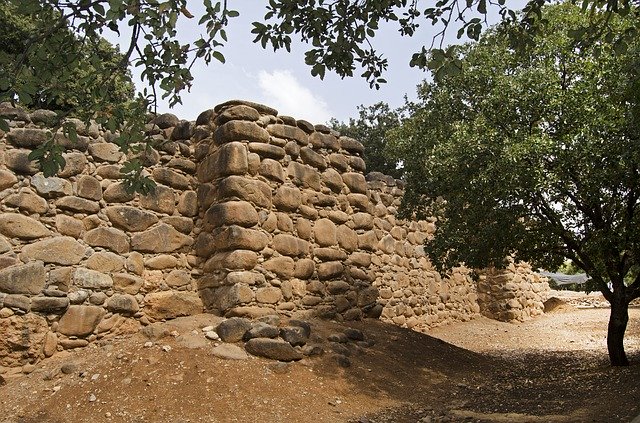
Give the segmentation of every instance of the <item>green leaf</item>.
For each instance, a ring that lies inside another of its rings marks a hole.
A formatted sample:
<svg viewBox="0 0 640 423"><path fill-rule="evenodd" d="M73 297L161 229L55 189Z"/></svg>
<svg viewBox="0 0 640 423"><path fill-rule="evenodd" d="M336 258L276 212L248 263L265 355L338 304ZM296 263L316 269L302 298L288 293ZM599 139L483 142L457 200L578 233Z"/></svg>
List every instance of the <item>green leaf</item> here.
<svg viewBox="0 0 640 423"><path fill-rule="evenodd" d="M212 56L220 62L224 64L225 63L225 59L224 55L221 52L217 51L213 51L215 52L212 52Z"/></svg>

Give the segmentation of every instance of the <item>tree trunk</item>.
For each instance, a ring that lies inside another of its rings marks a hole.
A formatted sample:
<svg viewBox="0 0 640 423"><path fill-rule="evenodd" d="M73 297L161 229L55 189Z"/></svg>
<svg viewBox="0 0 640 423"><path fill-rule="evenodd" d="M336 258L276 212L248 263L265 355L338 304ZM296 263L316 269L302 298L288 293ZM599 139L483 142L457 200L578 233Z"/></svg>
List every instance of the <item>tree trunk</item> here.
<svg viewBox="0 0 640 423"><path fill-rule="evenodd" d="M610 361L612 366L628 366L629 364L624 348L623 342L628 320L628 304L625 299L624 290L615 288L610 302L611 306L611 312L608 327L607 344Z"/></svg>

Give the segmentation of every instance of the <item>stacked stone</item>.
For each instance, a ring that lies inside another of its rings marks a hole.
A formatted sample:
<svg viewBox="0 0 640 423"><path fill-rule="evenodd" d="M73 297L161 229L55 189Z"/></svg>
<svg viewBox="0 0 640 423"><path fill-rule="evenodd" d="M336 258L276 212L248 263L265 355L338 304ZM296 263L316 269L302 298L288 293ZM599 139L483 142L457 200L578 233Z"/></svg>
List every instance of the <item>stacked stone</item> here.
<svg viewBox="0 0 640 423"><path fill-rule="evenodd" d="M79 120L70 119L78 134L77 143L67 139L61 131L55 134L55 141L66 148L64 169L55 177L45 177L28 157L31 151L52 137L48 127L56 114L42 109L29 113L6 104L0 105L0 115L10 121L10 131L0 134L0 334L0 364L5 365L21 357L32 361L43 355L49 356L58 349L78 347L105 335L131 317L144 322L203 310L191 275L196 258L190 252L195 234L194 219L198 212L195 185L195 168L190 141L194 126L171 115L157 116L147 127L158 148L145 152L140 158L148 174L158 183L155 193L145 196L128 194L124 189L120 169L127 158L113 142L115 135L93 124L86 126ZM21 348L11 348L12 342Z"/></svg>
<svg viewBox="0 0 640 423"><path fill-rule="evenodd" d="M544 313L544 302L548 299L550 288L546 279L533 271L528 263L521 262L515 263L511 261L505 270L487 269L478 282L478 300L483 316L502 321L525 321Z"/></svg>
<svg viewBox="0 0 640 423"><path fill-rule="evenodd" d="M374 285L379 289L380 297L378 301L383 307L381 319L399 325L417 329L427 328L458 321L467 321L477 316L479 312L475 285L469 277L469 269L455 268L449 277L444 278L435 270L425 255L423 246L425 241L433 237L435 230L434 220L409 222L396 218L403 194L403 182L375 171L366 176L375 212L369 224L374 230L379 241L372 256L372 267L377 277Z"/></svg>
<svg viewBox="0 0 640 423"><path fill-rule="evenodd" d="M197 148L199 192L203 230L196 241L196 251L203 261L203 275L198 282L201 296L208 309L221 314L254 316L271 313L275 309L283 314L312 308L316 315L356 319L375 308L378 292L372 285L376 275L369 269L372 251L377 247L378 239L369 223L373 210L364 176L363 146L355 140L341 136L322 125L314 126L305 121L277 115L277 111L262 105L240 101L230 101L200 115L197 123L208 123L214 136L201 140Z"/></svg>

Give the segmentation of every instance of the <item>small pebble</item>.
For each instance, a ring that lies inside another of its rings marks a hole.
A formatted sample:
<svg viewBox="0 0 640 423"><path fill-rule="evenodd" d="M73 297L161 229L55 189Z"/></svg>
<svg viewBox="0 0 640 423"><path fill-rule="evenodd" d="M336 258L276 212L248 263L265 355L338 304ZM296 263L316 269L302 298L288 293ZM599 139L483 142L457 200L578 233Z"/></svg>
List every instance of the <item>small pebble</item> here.
<svg viewBox="0 0 640 423"><path fill-rule="evenodd" d="M92 393L89 397L89 402L95 402L96 400L96 396L93 394Z"/></svg>
<svg viewBox="0 0 640 423"><path fill-rule="evenodd" d="M163 345L165 346L162 346L162 350L166 352L170 352L172 350L171 346L167 345Z"/></svg>

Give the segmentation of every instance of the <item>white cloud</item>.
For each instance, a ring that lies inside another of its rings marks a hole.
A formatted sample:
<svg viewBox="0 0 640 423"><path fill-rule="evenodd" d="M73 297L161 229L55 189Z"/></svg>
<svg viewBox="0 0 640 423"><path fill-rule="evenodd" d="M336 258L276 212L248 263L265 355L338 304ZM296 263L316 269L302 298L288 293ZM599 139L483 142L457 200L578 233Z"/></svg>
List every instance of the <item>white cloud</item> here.
<svg viewBox="0 0 640 423"><path fill-rule="evenodd" d="M279 114L292 116L298 119L305 119L315 124L320 123L325 123L333 116L326 102L321 98L314 94L307 88L303 86L289 70L275 70L271 72L261 70L258 75L258 80L264 103L277 109Z"/></svg>

